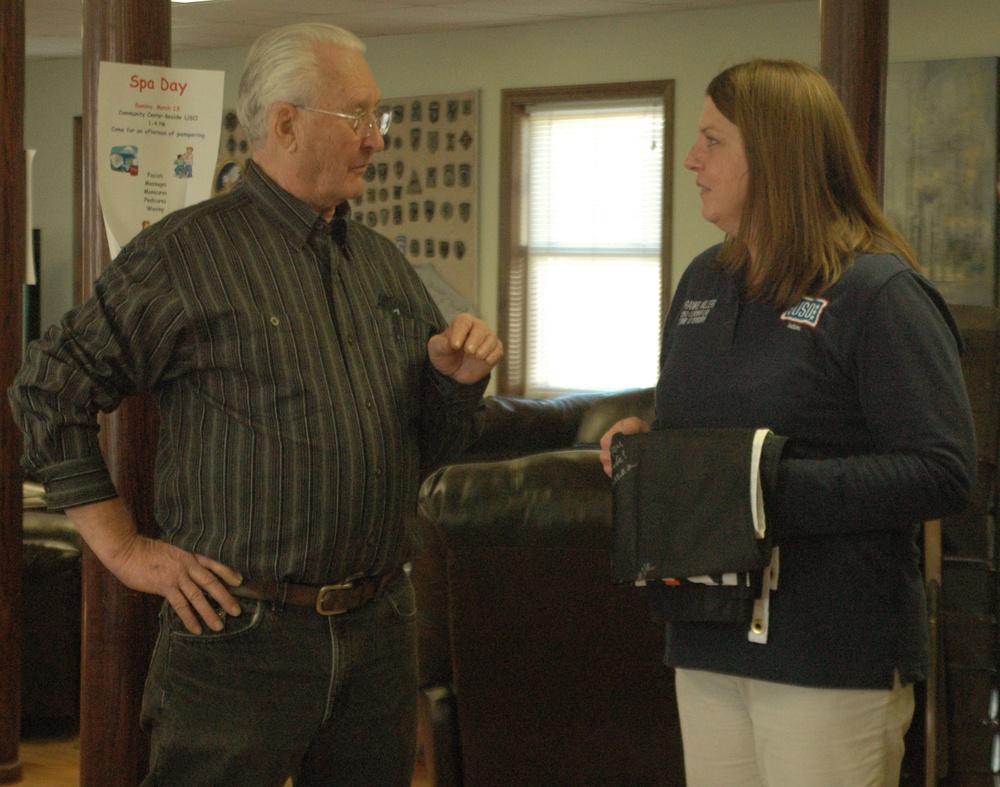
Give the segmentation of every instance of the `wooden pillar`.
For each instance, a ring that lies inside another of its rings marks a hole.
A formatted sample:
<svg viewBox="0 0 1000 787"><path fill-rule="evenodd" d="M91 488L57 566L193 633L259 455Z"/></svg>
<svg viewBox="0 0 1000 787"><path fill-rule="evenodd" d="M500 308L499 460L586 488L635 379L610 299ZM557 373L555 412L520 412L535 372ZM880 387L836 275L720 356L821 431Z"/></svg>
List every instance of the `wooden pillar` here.
<svg viewBox="0 0 1000 787"><path fill-rule="evenodd" d="M83 635L80 782L82 787L135 786L145 774L148 764L148 742L138 727L143 685L155 636L158 599L124 588L86 548L83 566ZM97 149L98 79L100 61L170 66L170 0L84 0L84 94L82 212L83 236L80 278L82 295L89 298L93 291L93 283L110 261L99 198L98 167L108 154ZM152 512L154 457L158 416L151 396L128 399L114 414L101 420L101 445L118 490L143 532L155 536L156 527Z"/></svg>
<svg viewBox="0 0 1000 787"><path fill-rule="evenodd" d="M26 194L23 125L25 89L24 68L24 0L4 0L0 5L0 175L0 348L0 455L0 784L20 780L19 746L21 703L21 662L23 641L22 558L22 502L20 461L22 450L20 434L13 422L5 395L21 363L23 332L23 292L26 246Z"/></svg>
<svg viewBox="0 0 1000 787"><path fill-rule="evenodd" d="M821 70L837 90L861 142L880 200L883 189L884 138L886 77L888 58L888 14L889 0L821 0Z"/></svg>

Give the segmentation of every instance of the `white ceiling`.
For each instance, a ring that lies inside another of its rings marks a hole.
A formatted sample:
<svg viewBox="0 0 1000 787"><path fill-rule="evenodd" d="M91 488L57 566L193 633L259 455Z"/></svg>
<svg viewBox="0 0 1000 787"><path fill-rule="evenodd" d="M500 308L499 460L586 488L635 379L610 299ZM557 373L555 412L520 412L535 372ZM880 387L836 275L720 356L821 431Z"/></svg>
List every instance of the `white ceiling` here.
<svg viewBox="0 0 1000 787"><path fill-rule="evenodd" d="M607 18L610 25L617 16L686 9L785 2L794 0L214 0L214 2L171 5L173 51L246 46L262 32L278 25L301 21L320 20L346 27L362 37L466 28L494 27L577 18ZM25 0L26 56L30 59L77 57L81 55L82 7L89 0Z"/></svg>

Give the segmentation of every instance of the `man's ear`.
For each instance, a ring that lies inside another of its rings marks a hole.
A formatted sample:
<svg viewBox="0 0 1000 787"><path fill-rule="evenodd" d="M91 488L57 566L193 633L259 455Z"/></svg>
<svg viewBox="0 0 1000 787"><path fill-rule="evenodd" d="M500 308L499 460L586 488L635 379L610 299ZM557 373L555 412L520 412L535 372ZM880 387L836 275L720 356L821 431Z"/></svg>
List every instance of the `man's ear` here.
<svg viewBox="0 0 1000 787"><path fill-rule="evenodd" d="M298 144L299 121L299 112L292 104L279 102L272 107L268 117L270 135L280 148L288 152L294 151Z"/></svg>

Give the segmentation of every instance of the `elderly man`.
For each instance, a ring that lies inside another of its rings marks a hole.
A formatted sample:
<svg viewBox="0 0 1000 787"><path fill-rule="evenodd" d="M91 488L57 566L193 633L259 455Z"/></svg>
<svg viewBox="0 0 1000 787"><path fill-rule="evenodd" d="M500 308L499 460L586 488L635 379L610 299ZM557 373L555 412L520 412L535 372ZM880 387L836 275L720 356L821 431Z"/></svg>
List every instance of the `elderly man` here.
<svg viewBox="0 0 1000 787"><path fill-rule="evenodd" d="M349 220L348 200L361 194L364 173L390 123L359 39L338 27L310 23L282 28L260 37L248 54L237 106L255 153L239 189L171 215L133 239L101 277L94 296L31 348L10 395L15 416L26 436L25 468L46 485L51 507L65 509L99 559L128 587L164 596L160 633L147 680L142 722L153 738L148 785L281 785L291 774L301 785L404 785L410 782L414 753L416 691L414 597L403 568L415 549L412 519L419 482L426 469L456 456L480 428L482 396L491 370L504 354L501 342L482 320L461 313L447 326L418 278L390 241ZM146 389L155 393L161 416L156 485L156 513L163 540L141 537L113 485L97 444L97 412L113 410L124 398Z"/></svg>

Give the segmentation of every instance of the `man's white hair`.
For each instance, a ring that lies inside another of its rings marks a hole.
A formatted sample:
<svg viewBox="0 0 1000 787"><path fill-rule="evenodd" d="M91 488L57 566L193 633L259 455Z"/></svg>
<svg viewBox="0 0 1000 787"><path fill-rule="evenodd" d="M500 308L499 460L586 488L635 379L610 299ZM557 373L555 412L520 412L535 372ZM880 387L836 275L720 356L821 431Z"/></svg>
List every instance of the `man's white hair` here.
<svg viewBox="0 0 1000 787"><path fill-rule="evenodd" d="M237 102L237 114L246 132L252 148L258 148L266 142L268 113L275 103L314 104L320 78L316 49L322 45L333 45L364 53L365 43L351 32L330 24L309 22L280 27L266 33L259 37L250 48L240 83Z"/></svg>

